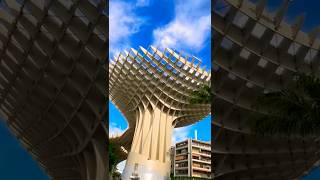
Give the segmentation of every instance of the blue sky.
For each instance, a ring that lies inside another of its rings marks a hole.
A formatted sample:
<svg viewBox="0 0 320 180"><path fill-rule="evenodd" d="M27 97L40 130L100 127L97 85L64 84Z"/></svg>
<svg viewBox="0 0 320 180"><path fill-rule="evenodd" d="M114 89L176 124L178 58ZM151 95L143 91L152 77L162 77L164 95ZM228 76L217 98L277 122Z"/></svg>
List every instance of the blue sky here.
<svg viewBox="0 0 320 180"><path fill-rule="evenodd" d="M139 45L148 48L151 44L161 49L168 47L187 54L195 56L202 60L202 64L208 71L211 67L210 56L210 31L211 18L210 7L210 0L158 0L133 0L129 1L119 0L110 0L109 17L110 22L109 39L109 46L110 50L109 54L111 58L123 50L127 50L131 47L138 49ZM210 141L211 123L211 118L209 115L207 118L193 125L181 128L176 128L173 133L172 143L178 142L190 138L194 138L194 131L198 130L198 140ZM109 102L110 136L118 135L127 129L127 122L111 102ZM121 170L124 163L121 163Z"/></svg>
<svg viewBox="0 0 320 180"><path fill-rule="evenodd" d="M166 47L170 47L196 56L203 60L203 64L210 65L210 16L210 0L199 0L195 1L191 0L160 0L110 0L109 17L110 22L109 41L110 57L125 49L129 49L131 47L136 48L140 46L147 47L151 45L154 45L160 48Z"/></svg>
<svg viewBox="0 0 320 180"><path fill-rule="evenodd" d="M19 142L10 132L6 126L4 120L0 119L0 179L3 180L49 180L48 176L45 173L31 157L26 150L25 151Z"/></svg>
<svg viewBox="0 0 320 180"><path fill-rule="evenodd" d="M210 26L211 22L210 5L210 0L174 0L176 1L166 0L159 1L153 0L133 0L129 1L119 0L110 0L109 16L110 24L109 37L110 57L113 57L123 50L127 50L131 47L136 48L142 46L146 48L153 45L161 49L167 47L196 56L202 60L202 64L208 69L210 69ZM193 137L195 128L202 131L198 131L198 138L206 141L210 141L210 116L203 121L190 127L175 129L173 137L173 142L183 140L188 137ZM109 102L110 114L109 113L110 123L110 135L121 134L127 127L126 121L112 103Z"/></svg>

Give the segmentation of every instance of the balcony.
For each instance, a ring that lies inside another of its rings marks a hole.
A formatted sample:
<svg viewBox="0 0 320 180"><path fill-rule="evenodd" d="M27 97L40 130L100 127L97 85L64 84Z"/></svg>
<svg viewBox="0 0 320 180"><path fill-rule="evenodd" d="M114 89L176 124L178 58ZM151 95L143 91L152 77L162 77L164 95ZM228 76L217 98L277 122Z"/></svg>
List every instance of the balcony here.
<svg viewBox="0 0 320 180"><path fill-rule="evenodd" d="M201 149L205 149L206 150L211 151L211 146L198 144L193 143L192 146L192 147L196 147Z"/></svg>
<svg viewBox="0 0 320 180"><path fill-rule="evenodd" d="M206 172L210 172L209 173L211 172L211 168L200 167L196 167L192 166L192 169L195 170Z"/></svg>
<svg viewBox="0 0 320 180"><path fill-rule="evenodd" d="M176 156L175 161L181 161L188 160L188 156L186 155L181 156L180 154L180 156Z"/></svg>
<svg viewBox="0 0 320 180"><path fill-rule="evenodd" d="M196 159L192 159L192 161L201 163L210 164L211 164L211 158L210 160Z"/></svg>
<svg viewBox="0 0 320 180"><path fill-rule="evenodd" d="M211 154L209 154L201 152L192 152L192 154L198 156L202 156L206 157L211 158Z"/></svg>

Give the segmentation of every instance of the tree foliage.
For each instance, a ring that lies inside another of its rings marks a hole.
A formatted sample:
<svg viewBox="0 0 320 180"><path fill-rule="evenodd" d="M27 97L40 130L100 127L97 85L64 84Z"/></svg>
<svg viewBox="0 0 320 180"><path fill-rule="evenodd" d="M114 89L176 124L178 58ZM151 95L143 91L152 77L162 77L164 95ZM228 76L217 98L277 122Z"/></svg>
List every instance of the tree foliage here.
<svg viewBox="0 0 320 180"><path fill-rule="evenodd" d="M212 92L211 91L211 87L208 85L203 85L202 87L197 90L193 91L191 94L190 103L193 104L211 104L213 96Z"/></svg>
<svg viewBox="0 0 320 180"><path fill-rule="evenodd" d="M260 110L265 110L265 113L253 113L249 119L249 123L252 130L256 133L262 135L284 135L288 136L292 135L305 136L315 136L320 134L320 79L312 74L309 75L305 74L296 74L294 78L293 84L289 85L281 91L277 91L266 93L259 97L257 103Z"/></svg>
<svg viewBox="0 0 320 180"><path fill-rule="evenodd" d="M109 158L109 172L112 172L116 166L117 163L119 158L118 157L116 153L115 145L113 143L109 142L108 150Z"/></svg>

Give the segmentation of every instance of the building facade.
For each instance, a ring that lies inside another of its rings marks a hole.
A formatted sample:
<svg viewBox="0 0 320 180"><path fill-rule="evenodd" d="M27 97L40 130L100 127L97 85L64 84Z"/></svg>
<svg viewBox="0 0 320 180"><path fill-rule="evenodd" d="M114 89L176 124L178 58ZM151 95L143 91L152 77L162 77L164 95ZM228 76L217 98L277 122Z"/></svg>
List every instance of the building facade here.
<svg viewBox="0 0 320 180"><path fill-rule="evenodd" d="M192 139L188 139L178 143L173 147L174 151L172 163L173 163L173 176L178 178L179 177L195 177L207 179L211 179L211 143L201 141Z"/></svg>
<svg viewBox="0 0 320 180"><path fill-rule="evenodd" d="M212 123L212 141L216 143L212 146L213 166L213 179L218 180L252 179L259 180L282 179L298 179L305 174L314 166L318 164L320 157L319 150L320 146L318 137L305 137L293 136L289 137L261 136L252 133L247 121L250 112L263 112L263 109L258 109L255 104L257 97L266 92L283 89L288 84L292 83L295 72L306 73L313 73L319 76L319 64L320 60L319 51L320 41L317 37L319 28L307 33L300 30L303 23L304 16L298 16L292 24L285 22L284 18L286 10L292 1L284 1L282 5L272 12L267 9L267 1L262 0L255 3L249 0L214 0L212 13L213 43L212 55L213 59L213 82L214 98L213 102L214 108L213 114L215 119Z"/></svg>
<svg viewBox="0 0 320 180"><path fill-rule="evenodd" d="M115 59L111 60L109 64L109 98L122 113L128 121L129 127L122 136L111 140L119 144L129 152L128 155L125 168L122 175L122 179L128 179L133 175L142 179L160 180L169 178L170 174L170 154L171 136L173 128L185 126L199 121L210 113L210 104L191 104L189 100L192 92L204 85L210 85L210 80L211 74L200 67L200 61L196 58L192 56L189 57L176 52L168 48L163 51L151 46L149 51L142 47L138 50L132 49L119 54Z"/></svg>

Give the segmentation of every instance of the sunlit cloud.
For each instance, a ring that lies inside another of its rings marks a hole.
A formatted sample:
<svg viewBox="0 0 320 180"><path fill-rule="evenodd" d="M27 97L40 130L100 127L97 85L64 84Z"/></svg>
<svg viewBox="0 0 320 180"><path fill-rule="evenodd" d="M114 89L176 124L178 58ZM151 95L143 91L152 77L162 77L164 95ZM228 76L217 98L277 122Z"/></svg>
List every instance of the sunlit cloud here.
<svg viewBox="0 0 320 180"><path fill-rule="evenodd" d="M131 44L130 39L131 36L139 31L141 27L145 21L145 19L139 16L135 13L135 6L132 4L125 1L119 1L121 0L113 1L111 0L109 3L110 8L109 9L109 54L111 58L124 50L129 48Z"/></svg>
<svg viewBox="0 0 320 180"><path fill-rule="evenodd" d="M109 124L109 138L114 137L116 137L122 135L123 133L123 132L127 129L120 126L113 122Z"/></svg>
<svg viewBox="0 0 320 180"><path fill-rule="evenodd" d="M156 28L153 32L153 36L154 40L153 44L158 47L162 49L166 47L173 48L180 50L191 50L197 52L201 50L207 43L210 36L211 17L210 8L206 7L211 5L209 0L186 1L184 0L178 0L175 9L175 18L167 24L161 27Z"/></svg>
<svg viewBox="0 0 320 180"><path fill-rule="evenodd" d="M172 145L174 145L178 142L180 142L186 140L189 136L189 132L190 132L192 127L191 126L188 126L184 127L176 128L173 130L172 141Z"/></svg>

